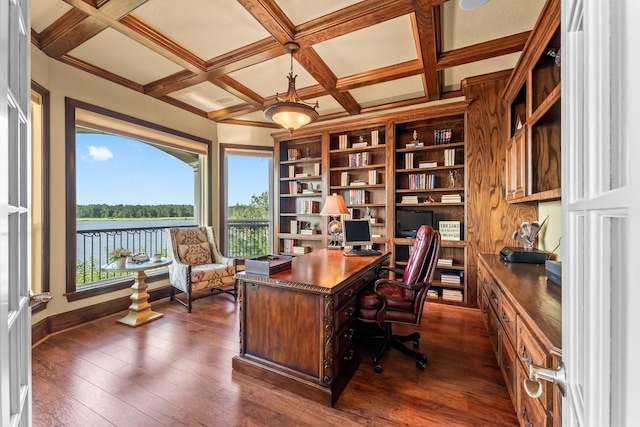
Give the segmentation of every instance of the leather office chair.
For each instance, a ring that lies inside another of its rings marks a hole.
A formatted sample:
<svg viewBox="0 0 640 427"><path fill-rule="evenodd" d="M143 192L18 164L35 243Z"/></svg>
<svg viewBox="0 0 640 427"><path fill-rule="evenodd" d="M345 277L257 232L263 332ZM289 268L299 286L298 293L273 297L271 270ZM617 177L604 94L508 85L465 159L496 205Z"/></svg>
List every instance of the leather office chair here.
<svg viewBox="0 0 640 427"><path fill-rule="evenodd" d="M368 323L377 323L383 335L371 337L368 340L382 343L373 360L374 370L378 373L382 373L381 359L388 349L394 348L417 360L416 365L418 369L424 369L427 362L426 356L405 346L404 342L413 341L414 347L418 346L420 335L418 331L406 336L392 335L392 323L396 323L419 326L423 312L423 308L428 289L432 280L440 248L440 234L431 227L423 224L419 229L405 270L388 267L384 269L403 275L395 280L384 278L377 279L372 288L365 291L359 296L358 319Z"/></svg>

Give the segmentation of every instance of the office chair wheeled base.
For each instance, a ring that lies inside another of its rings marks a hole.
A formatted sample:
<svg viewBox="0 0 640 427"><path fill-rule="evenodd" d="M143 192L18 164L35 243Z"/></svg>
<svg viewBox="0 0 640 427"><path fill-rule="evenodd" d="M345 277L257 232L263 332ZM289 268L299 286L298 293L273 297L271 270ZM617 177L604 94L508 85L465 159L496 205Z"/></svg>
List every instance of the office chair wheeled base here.
<svg viewBox="0 0 640 427"><path fill-rule="evenodd" d="M373 359L374 372L378 373L382 373L383 369L380 361L389 348L393 348L417 360L416 367L420 370L424 370L427 363L427 357L422 353L412 350L404 345L405 342L413 341L413 348L418 348L419 344L420 335L417 331L408 335L393 335L391 325L390 323L385 323L384 332L384 336L374 337L375 341L382 340L381 346Z"/></svg>

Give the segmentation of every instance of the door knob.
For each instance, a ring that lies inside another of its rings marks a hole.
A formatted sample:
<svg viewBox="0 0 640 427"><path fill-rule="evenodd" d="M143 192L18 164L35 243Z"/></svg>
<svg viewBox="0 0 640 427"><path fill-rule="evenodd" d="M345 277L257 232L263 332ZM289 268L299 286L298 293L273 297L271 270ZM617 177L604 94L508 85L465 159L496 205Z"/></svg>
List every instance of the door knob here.
<svg viewBox="0 0 640 427"><path fill-rule="evenodd" d="M47 303L52 297L50 292L45 292L36 294L31 290L29 290L29 295L30 303Z"/></svg>
<svg viewBox="0 0 640 427"><path fill-rule="evenodd" d="M562 361L557 369L551 369L535 365L532 363L529 364L529 378L525 379L523 384L526 392L531 398L538 398L542 394L543 386L539 381L542 380L554 383L558 386L563 396L565 392L566 378L566 374Z"/></svg>

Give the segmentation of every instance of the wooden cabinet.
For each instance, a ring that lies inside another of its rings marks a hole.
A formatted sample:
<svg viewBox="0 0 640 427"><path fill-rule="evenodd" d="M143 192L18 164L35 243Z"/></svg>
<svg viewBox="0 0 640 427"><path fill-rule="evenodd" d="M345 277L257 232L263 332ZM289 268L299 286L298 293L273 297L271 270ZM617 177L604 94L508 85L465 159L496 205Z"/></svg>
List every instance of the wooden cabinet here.
<svg viewBox="0 0 640 427"><path fill-rule="evenodd" d="M425 212L425 218L431 218L434 228L440 231L443 238L440 255L441 260L436 269L430 299L444 300L448 302L467 302L466 271L467 262L466 223L466 143L465 136L466 104L457 111L450 111L446 114L425 117L420 119L395 124L395 182L393 196L397 226L395 227L394 250L396 266L406 264L413 239L400 235L403 225L401 211ZM454 237L444 231L445 223L449 225L452 221L457 225L458 235Z"/></svg>
<svg viewBox="0 0 640 427"><path fill-rule="evenodd" d="M438 265L434 278L432 301L467 304L467 284L468 244L466 238L467 181L466 170L466 114L470 101L460 101L437 106L381 116L298 130L292 135L281 133L274 135L275 141L278 194L275 203L276 230L274 236L280 253L296 255L294 248L304 247L312 251L327 246L329 219L319 215L326 197L333 193L342 194L353 218L371 218L374 247L384 252L391 251L391 267L406 265L414 239L398 233L398 211L430 212L424 223L431 223L443 236L440 258L447 260ZM459 237L447 241L443 228L444 221L455 222L459 228ZM311 204L311 211L301 208Z"/></svg>
<svg viewBox="0 0 640 427"><path fill-rule="evenodd" d="M297 255L326 246L326 235L324 222L320 214L325 196L323 191L322 176L322 139L321 134L297 140L276 141L276 154L278 162L276 169L277 178L276 219L276 249L282 254Z"/></svg>
<svg viewBox="0 0 640 427"><path fill-rule="evenodd" d="M529 191L526 187L528 182L527 177L527 151L526 126L522 126L511 139L507 145L506 152L506 196L507 200L511 200L523 198Z"/></svg>
<svg viewBox="0 0 640 427"><path fill-rule="evenodd" d="M387 251L388 234L386 185L389 165L387 161L387 147L384 124L365 128L345 130L330 134L329 153L329 188L331 194L336 193L342 195L353 219L370 218L374 248Z"/></svg>
<svg viewBox="0 0 640 427"><path fill-rule="evenodd" d="M509 106L509 119L510 139L506 152L506 199L511 202L516 202L559 199L561 195L561 105L560 65L556 58L560 56L560 0L548 0L545 5L503 93L503 97Z"/></svg>
<svg viewBox="0 0 640 427"><path fill-rule="evenodd" d="M547 382L542 382L542 395L538 398L532 398L525 392L524 381L529 377L529 368L531 364L542 367L557 368L561 358L561 291L559 286L547 281L544 266L529 264L510 264L502 261L498 255L490 254L481 254L478 258L477 284L480 307L497 359L521 426L561 426L561 399L555 386Z"/></svg>

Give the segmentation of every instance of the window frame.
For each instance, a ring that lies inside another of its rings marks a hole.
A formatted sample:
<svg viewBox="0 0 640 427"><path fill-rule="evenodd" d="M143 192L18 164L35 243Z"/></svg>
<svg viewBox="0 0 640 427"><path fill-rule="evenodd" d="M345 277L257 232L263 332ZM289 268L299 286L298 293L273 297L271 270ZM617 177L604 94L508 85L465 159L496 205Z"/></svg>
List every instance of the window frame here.
<svg viewBox="0 0 640 427"><path fill-rule="evenodd" d="M219 214L220 220L220 248L227 248L228 232L228 191L227 180L228 168L226 155L231 154L242 154L242 152L271 152L271 167L269 173L269 228L273 231L273 224L274 220L273 216L274 208L275 187L274 176L275 148L271 146L265 146L219 143L219 169L220 173L219 177L220 187L220 210ZM272 238L270 251L273 253L274 242Z"/></svg>
<svg viewBox="0 0 640 427"><path fill-rule="evenodd" d="M210 224L212 219L212 209L208 207L212 202L212 192L211 184L213 160L212 155L212 141L151 122L91 104L71 98L65 97L65 187L66 201L65 205L66 245L66 298L70 302L127 288L133 284L133 279L128 276L112 280L102 286L97 286L78 291L76 285L76 238L77 233L76 222L76 111L81 110L125 123L163 133L167 135L189 140L201 147L206 165L206 173L201 176L201 186L204 185L203 198L201 204L204 211L201 219L204 224ZM168 273L164 273L147 277L147 284L168 278ZM123 132L121 136L133 138L133 135Z"/></svg>
<svg viewBox="0 0 640 427"><path fill-rule="evenodd" d="M38 291L43 293L50 292L50 184L49 174L50 170L50 95L49 91L35 81L31 81L31 91L36 93L40 97L42 114L41 119L41 160L40 167L41 171L40 182L41 191L40 210L40 215L42 216L41 237L42 250L40 263L41 263L40 279L41 287ZM34 302L31 307L32 315L37 313L45 309L47 305L46 301ZM31 140L32 144L34 139L32 134ZM32 289L33 293L38 293L37 291Z"/></svg>

